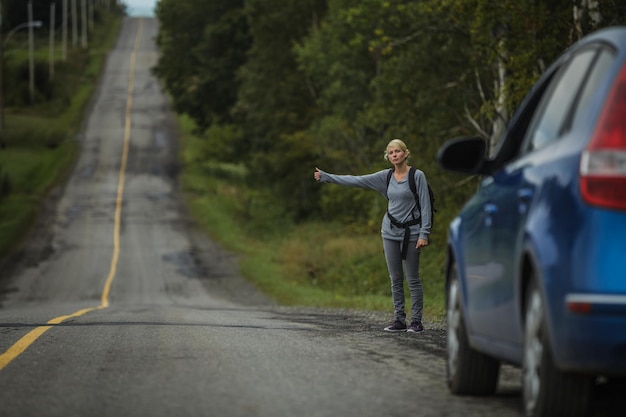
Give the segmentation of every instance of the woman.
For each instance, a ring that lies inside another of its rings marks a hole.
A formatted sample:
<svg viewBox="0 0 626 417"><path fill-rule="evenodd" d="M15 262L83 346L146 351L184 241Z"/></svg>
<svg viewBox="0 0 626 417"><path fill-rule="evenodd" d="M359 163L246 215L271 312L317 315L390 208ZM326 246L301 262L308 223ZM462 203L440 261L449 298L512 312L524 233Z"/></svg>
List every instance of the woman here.
<svg viewBox="0 0 626 417"><path fill-rule="evenodd" d="M407 161L411 153L401 139L393 139L387 146L384 156L393 166L393 175L389 176L390 171L386 169L370 174L359 176L329 174L316 167L313 177L318 181L354 187L376 190L388 199L388 210L383 218L381 231L386 262L390 276L392 297L395 313L395 320L383 330L393 332L410 332L421 333L424 329L422 323L423 299L423 290L419 272L419 263L421 248L427 246L431 225L431 212L430 201L426 179L422 171L415 169L416 197L410 188L408 179L410 168ZM404 270L411 296L411 324L407 329L405 307L404 284Z"/></svg>

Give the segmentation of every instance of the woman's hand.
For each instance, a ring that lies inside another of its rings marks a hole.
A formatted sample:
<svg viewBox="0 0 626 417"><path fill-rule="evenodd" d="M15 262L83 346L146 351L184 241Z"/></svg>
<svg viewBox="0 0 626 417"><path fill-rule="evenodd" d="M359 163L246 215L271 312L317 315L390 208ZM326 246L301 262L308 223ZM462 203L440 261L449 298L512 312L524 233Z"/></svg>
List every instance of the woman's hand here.
<svg viewBox="0 0 626 417"><path fill-rule="evenodd" d="M416 249L419 249L428 245L428 240L419 238L416 245Z"/></svg>
<svg viewBox="0 0 626 417"><path fill-rule="evenodd" d="M316 181L320 181L321 177L321 171L316 166L314 173L314 177Z"/></svg>

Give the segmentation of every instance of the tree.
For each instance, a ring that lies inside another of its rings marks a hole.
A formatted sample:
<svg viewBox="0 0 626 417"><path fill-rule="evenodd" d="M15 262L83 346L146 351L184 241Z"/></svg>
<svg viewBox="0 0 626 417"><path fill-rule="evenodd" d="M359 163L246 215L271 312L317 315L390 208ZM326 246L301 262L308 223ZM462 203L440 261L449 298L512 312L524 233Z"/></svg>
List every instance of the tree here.
<svg viewBox="0 0 626 417"><path fill-rule="evenodd" d="M440 2L432 2L432 7L448 17L450 24L468 37L473 50L471 64L474 71L474 80L476 96L481 98L482 104L478 110L468 108L466 114L467 119L478 133L490 141L492 150L503 132L513 112L524 96L549 63L559 55L568 45L572 26L569 16L571 16L571 2L567 0L556 0L548 3L531 0L506 0L495 3L485 0L445 0ZM489 123L480 122L486 118Z"/></svg>
<svg viewBox="0 0 626 417"><path fill-rule="evenodd" d="M463 201L466 191L454 186L454 178L437 170L436 153L443 140L462 135L481 135L495 146L517 106L546 67L580 36L601 27L625 21L626 7L619 0L556 0L548 2L533 0L420 0L249 0L245 1L161 0L156 11L162 26L158 41L163 56L156 71L163 78L178 110L191 115L203 131L210 127L210 141L232 143L233 155L246 164L250 186L282 204L295 218L304 218L321 207L334 214L345 213L345 219L362 220L381 209L380 200L365 193L316 187L310 178L313 163L334 172L359 173L386 167L381 154L387 142L394 137L405 138L412 151L412 163L424 169L443 200Z"/></svg>
<svg viewBox="0 0 626 417"><path fill-rule="evenodd" d="M310 29L324 13L325 1L311 0L305 3L300 0L248 0L246 4L245 11L248 21L252 43L247 55L247 60L237 73L240 84L237 102L233 110L235 122L243 128L242 140L237 147L249 170L249 183L255 188L266 188L275 200L282 201L289 211L299 218L306 209L301 197L294 198L294 192L302 190L304 161L311 161L310 145L304 141L307 136L303 134L315 116L315 104L305 75L297 66L293 46L308 33Z"/></svg>
<svg viewBox="0 0 626 417"><path fill-rule="evenodd" d="M281 135L299 130L307 126L310 122L309 111L312 102L304 74L298 70L292 47L300 39L306 35L312 24L323 11L324 2L312 0L303 5L299 0L248 0L246 4L245 11L250 28L252 43L247 53L247 62L241 68L238 74L241 84L234 112L238 121L244 125L249 137L245 147L253 152L265 152L280 149L277 145Z"/></svg>
<svg viewBox="0 0 626 417"><path fill-rule="evenodd" d="M380 15L381 0L330 0L327 14L318 27L313 27L310 34L296 45L295 49L300 69L306 74L312 97L315 101L318 113L315 121L311 127L311 132L316 138L318 152L327 163L328 169L357 171L372 166L371 154L373 142L380 132L373 131L368 127L356 122L366 105L372 98L371 83L377 72L376 52L369 51L370 44L376 37L375 32L379 22L372 17Z"/></svg>
<svg viewBox="0 0 626 417"><path fill-rule="evenodd" d="M236 76L238 70L246 60L246 52L250 45L247 22L243 10L243 0L216 0L209 2L202 0L189 0L184 2L173 0L161 0L157 3L156 14L160 22L160 29L157 38L157 44L161 53L154 72L164 81L166 88L171 95L177 112L190 115L202 132L213 124L227 123L231 121L231 109L235 103L239 87Z"/></svg>

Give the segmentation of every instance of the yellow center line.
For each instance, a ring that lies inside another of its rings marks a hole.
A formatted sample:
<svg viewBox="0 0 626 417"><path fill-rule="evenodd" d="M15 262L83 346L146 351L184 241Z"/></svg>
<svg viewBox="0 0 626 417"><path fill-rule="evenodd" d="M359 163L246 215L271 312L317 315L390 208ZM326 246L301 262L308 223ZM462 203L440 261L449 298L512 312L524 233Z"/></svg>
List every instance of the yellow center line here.
<svg viewBox="0 0 626 417"><path fill-rule="evenodd" d="M139 19L138 27L133 50L130 59L130 72L126 105L124 139L117 191L113 239L113 253L109 272L103 288L100 306L82 309L68 315L59 316L49 320L45 326L39 326L30 331L9 348L6 352L0 354L0 371L4 368L13 360L22 353L49 329L69 319L78 317L92 311L104 309L109 307L109 298L110 290L116 274L120 250L120 229L125 177L129 148L131 129L131 115L133 102L134 78L137 51L140 44L143 20Z"/></svg>

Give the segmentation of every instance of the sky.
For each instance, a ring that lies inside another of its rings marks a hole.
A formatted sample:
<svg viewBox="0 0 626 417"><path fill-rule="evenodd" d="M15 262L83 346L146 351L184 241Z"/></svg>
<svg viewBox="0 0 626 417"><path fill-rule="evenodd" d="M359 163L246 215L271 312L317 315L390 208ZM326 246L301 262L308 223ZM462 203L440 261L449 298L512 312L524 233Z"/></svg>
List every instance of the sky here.
<svg viewBox="0 0 626 417"><path fill-rule="evenodd" d="M158 0L123 0L127 7L128 14L132 16L154 16L154 7L157 1Z"/></svg>

